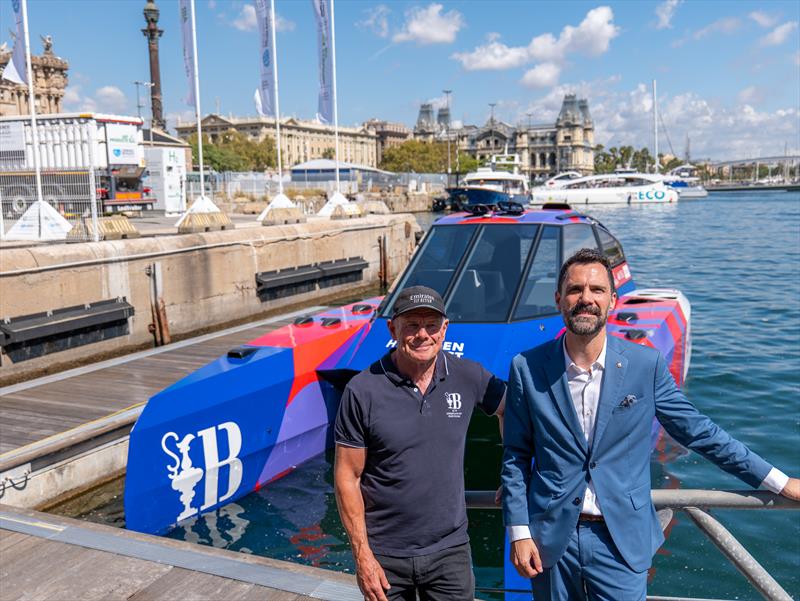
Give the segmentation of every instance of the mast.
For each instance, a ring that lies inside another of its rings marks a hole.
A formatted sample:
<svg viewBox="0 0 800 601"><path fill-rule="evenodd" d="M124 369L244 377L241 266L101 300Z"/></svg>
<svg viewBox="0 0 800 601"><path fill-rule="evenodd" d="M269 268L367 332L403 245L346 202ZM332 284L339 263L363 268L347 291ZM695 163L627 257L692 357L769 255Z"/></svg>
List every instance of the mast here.
<svg viewBox="0 0 800 601"><path fill-rule="evenodd" d="M658 118L657 99L657 94L656 81L655 78L652 82L653 98L653 120L654 142L654 159L655 163L654 168L655 173L659 173L658 142L658 131L657 122Z"/></svg>

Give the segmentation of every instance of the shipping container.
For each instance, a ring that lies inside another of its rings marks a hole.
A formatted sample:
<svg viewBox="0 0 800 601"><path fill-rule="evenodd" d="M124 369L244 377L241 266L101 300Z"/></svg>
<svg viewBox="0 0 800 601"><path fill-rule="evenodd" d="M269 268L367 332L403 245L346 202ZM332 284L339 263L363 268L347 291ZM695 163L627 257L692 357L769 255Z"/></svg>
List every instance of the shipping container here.
<svg viewBox="0 0 800 601"><path fill-rule="evenodd" d="M94 172L98 205L102 212L139 211L152 208L155 199L143 194L142 179L145 165L142 141L142 118L93 113L63 113L37 116L38 151L45 199L54 205L71 201L82 195L85 202L90 198L90 187L84 191L76 189L75 180L84 181L90 170ZM4 214L11 217L20 216L36 198L33 133L29 116L0 117L0 193Z"/></svg>

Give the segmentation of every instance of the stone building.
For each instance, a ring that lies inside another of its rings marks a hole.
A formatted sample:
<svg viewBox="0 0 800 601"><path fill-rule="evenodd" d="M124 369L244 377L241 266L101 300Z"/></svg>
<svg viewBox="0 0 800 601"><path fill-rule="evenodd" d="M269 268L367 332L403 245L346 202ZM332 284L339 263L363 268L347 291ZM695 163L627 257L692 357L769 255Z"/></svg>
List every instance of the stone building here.
<svg viewBox="0 0 800 601"><path fill-rule="evenodd" d="M37 114L49 114L62 112L62 102L68 80L67 76L68 62L55 55L52 49L52 40L50 36L42 37L43 53L38 56L31 56ZM29 115L29 101L28 86L12 82L4 79L0 79L0 116ZM4 69L11 59L12 49L3 44L0 48L0 70Z"/></svg>
<svg viewBox="0 0 800 601"><path fill-rule="evenodd" d="M400 145L412 137L412 130L400 123L394 123L376 119L370 119L364 123L364 127L374 132L377 137L377 163L380 164L386 149Z"/></svg>
<svg viewBox="0 0 800 601"><path fill-rule="evenodd" d="M422 105L413 137L426 141L440 140L445 142L449 136L461 151L469 154L482 163L489 161L494 154L519 154L523 170L533 179L540 179L565 171L576 171L588 176L594 172L594 128L587 101L570 94L564 97L561 110L555 124L531 125L511 125L491 117L483 126L466 125L457 129L446 129L434 121L431 105Z"/></svg>
<svg viewBox="0 0 800 601"><path fill-rule="evenodd" d="M305 121L290 117L281 120L281 146L283 166L287 168L313 159L324 158L332 158L335 146L334 128L315 121ZM266 117L226 117L212 113L204 117L202 121L203 134L214 141L221 135L231 130L240 132L255 140L261 140L267 137L275 138L275 119ZM375 131L364 126L356 128L344 127L339 126L339 160L377 168L377 144L378 136ZM179 123L175 128L179 138L186 140L196 132L195 123Z"/></svg>

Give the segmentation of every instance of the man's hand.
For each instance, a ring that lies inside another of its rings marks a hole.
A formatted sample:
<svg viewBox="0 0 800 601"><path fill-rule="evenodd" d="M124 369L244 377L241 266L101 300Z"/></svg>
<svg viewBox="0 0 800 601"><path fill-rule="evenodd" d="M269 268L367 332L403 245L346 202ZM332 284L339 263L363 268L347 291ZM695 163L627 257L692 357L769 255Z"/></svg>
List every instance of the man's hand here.
<svg viewBox="0 0 800 601"><path fill-rule="evenodd" d="M783 489L780 494L785 497L786 497L795 501L800 501L800 479L796 478L789 478L788 482Z"/></svg>
<svg viewBox="0 0 800 601"><path fill-rule="evenodd" d="M522 577L529 578L533 578L544 571L543 570L538 550L535 543L532 539L527 538L511 542L510 553L510 559L517 571Z"/></svg>
<svg viewBox="0 0 800 601"><path fill-rule="evenodd" d="M370 552L362 554L357 560L356 565L357 583L364 596L366 601L387 601L384 591L389 590L390 586L382 568L375 558L373 554Z"/></svg>

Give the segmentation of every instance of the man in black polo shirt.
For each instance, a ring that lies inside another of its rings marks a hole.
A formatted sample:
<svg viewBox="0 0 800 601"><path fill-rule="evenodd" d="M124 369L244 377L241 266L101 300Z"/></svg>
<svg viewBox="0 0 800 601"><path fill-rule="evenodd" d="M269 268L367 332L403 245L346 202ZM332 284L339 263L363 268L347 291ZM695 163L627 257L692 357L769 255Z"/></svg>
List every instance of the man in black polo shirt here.
<svg viewBox="0 0 800 601"><path fill-rule="evenodd" d="M349 537L356 565L358 583L367 601L415 600L418 594L420 601L467 601L475 597L464 495L463 457L469 420L475 406L500 419L501 430L506 385L476 363L441 351L448 323L441 296L429 287L415 286L399 292L388 326L397 347L351 380L344 392L335 426L336 455L335 488L341 519Z"/></svg>

